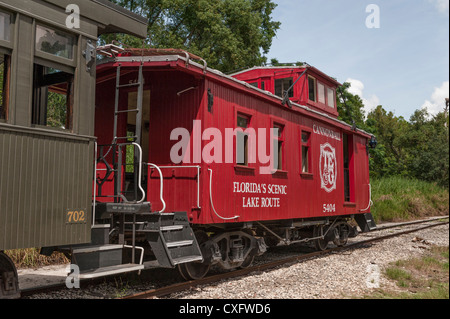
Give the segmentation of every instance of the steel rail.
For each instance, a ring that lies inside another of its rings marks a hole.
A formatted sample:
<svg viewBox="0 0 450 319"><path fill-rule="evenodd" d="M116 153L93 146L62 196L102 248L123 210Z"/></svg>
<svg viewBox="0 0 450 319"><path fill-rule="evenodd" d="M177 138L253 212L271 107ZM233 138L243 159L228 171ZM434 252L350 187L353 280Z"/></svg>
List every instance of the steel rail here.
<svg viewBox="0 0 450 319"><path fill-rule="evenodd" d="M155 289L121 298L122 299L148 299L166 296L174 293L183 291L202 285L218 282L221 280L234 278L248 274L257 271L264 271L294 262L298 262L339 251L343 251L353 249L366 244L384 240L430 228L448 224L450 222L442 222L413 229L369 239L348 244L342 247L336 247L322 251L318 251L274 261L265 264L253 266L243 269L207 277L197 280L179 283L160 288ZM412 224L422 223L434 221L435 220L425 220L427 221L405 223L404 225L387 226L380 230L394 227L405 226ZM449 217L439 218L440 219L444 219Z"/></svg>

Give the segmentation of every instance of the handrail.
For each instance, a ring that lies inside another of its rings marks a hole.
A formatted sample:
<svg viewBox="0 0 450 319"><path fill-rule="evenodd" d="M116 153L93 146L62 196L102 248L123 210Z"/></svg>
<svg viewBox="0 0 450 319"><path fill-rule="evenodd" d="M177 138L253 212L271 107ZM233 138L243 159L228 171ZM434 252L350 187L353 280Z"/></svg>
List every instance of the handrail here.
<svg viewBox="0 0 450 319"><path fill-rule="evenodd" d="M233 217L228 217L230 218L220 216L216 211L214 207L212 196L212 177L213 173L212 169L208 168L208 171L210 171L210 182L209 186L210 200L211 206L213 210L214 213L220 218L224 220L230 220L239 218L240 216L237 215Z"/></svg>
<svg viewBox="0 0 450 319"><path fill-rule="evenodd" d="M197 208L200 209L201 209L200 202L200 172L201 166L197 165L193 165L189 166L190 165L183 166L159 166L159 168L167 169L170 168L196 168L197 170Z"/></svg>
<svg viewBox="0 0 450 319"><path fill-rule="evenodd" d="M137 185L142 194L142 198L139 200L136 199L135 203L139 204L145 201L146 193L142 185L142 149L140 145L134 142L129 143L125 143L106 145L102 145L99 147L110 146L108 152L104 155L101 153L100 155L104 162L108 166L109 164L105 158L111 150L113 146L117 146L119 149L119 154L122 146L132 145L138 148L139 152L138 171ZM95 150L96 157L94 171L94 179L95 183L94 190L94 202L95 204L97 189L97 171L108 171L108 168L97 168L99 161L98 157L97 144ZM128 202L120 190L119 190L117 195L99 195L99 197L107 197L122 198L126 202ZM122 167L120 167L115 172L121 173ZM103 185L103 183L107 178L103 178L101 181ZM126 164L120 164L120 166L128 165ZM109 171L114 171L113 169ZM113 161L114 164L114 158Z"/></svg>
<svg viewBox="0 0 450 319"><path fill-rule="evenodd" d="M166 204L163 198L163 185L164 185L162 172L159 167L155 164L149 163L146 164L149 166L151 166L157 169L160 175L160 199L163 205L163 208L157 213L163 213L166 207Z"/></svg>
<svg viewBox="0 0 450 319"><path fill-rule="evenodd" d="M139 265L142 265L143 263L144 252L144 248L140 246L124 245L122 246L125 248L131 248L133 251L133 257L134 255L134 249L138 249L141 250L140 261L139 260ZM141 274L141 270L139 270L138 273L139 276Z"/></svg>
<svg viewBox="0 0 450 319"><path fill-rule="evenodd" d="M94 159L95 157L94 164L95 162L94 169L94 181L93 200L93 210L92 223L92 227L96 226L95 225L96 209L96 202L97 182L97 161L98 147L97 142L94 142Z"/></svg>
<svg viewBox="0 0 450 319"><path fill-rule="evenodd" d="M142 171L142 149L140 145L134 142L132 144L138 148L139 150L139 160L138 164L139 168L138 173L138 186L142 193L142 197L140 201L137 201L137 203L142 203L145 199L146 194L144 189L143 188L141 183Z"/></svg>
<svg viewBox="0 0 450 319"><path fill-rule="evenodd" d="M358 211L363 212L369 210L369 208L373 205L372 196L371 188L371 184L370 183L368 184L369 190L369 201L368 205L365 209L361 209Z"/></svg>

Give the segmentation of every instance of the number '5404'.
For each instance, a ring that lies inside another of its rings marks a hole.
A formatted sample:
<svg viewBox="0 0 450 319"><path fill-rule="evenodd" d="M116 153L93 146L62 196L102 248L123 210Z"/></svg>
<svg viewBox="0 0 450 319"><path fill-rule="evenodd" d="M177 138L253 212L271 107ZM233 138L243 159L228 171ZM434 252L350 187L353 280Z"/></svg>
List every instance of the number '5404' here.
<svg viewBox="0 0 450 319"><path fill-rule="evenodd" d="M323 204L323 212L326 213L331 213L336 212L335 204Z"/></svg>

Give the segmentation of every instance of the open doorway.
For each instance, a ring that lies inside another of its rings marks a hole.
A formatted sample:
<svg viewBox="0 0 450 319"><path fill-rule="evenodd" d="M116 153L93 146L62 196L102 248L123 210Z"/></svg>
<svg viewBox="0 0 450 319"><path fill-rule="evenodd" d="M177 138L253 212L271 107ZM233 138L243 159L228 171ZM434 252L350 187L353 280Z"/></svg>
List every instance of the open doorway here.
<svg viewBox="0 0 450 319"><path fill-rule="evenodd" d="M149 155L149 133L150 111L150 90L144 90L143 95L142 114L134 112L127 112L127 136L131 138L127 141L130 142L134 141L133 137L137 136L139 132L136 132L136 120L138 116L142 116L142 123L140 135L140 145L142 149L142 163L148 163ZM124 195L130 200L138 197L137 180L137 174L135 174L135 170L137 169L138 155L133 145L129 145L126 149L125 185L125 190ZM138 91L128 92L128 110L132 110L137 109L137 105ZM142 184L147 184L147 170L143 168L142 175Z"/></svg>

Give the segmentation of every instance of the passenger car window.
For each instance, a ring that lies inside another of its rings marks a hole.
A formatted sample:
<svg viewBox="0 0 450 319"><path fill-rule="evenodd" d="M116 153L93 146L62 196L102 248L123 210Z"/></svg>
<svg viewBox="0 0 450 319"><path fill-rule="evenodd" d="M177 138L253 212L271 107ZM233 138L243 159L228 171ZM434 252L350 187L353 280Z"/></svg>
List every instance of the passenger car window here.
<svg viewBox="0 0 450 319"><path fill-rule="evenodd" d="M36 50L47 53L60 57L68 59L73 59L73 52L75 37L69 34L62 31L52 29L41 25L36 25Z"/></svg>
<svg viewBox="0 0 450 319"><path fill-rule="evenodd" d="M35 63L34 67L33 98L33 105L32 124L41 125L56 128L67 129L71 128L72 95L73 89L73 74L40 65Z"/></svg>
<svg viewBox="0 0 450 319"><path fill-rule="evenodd" d="M9 41L10 41L10 31L11 17L9 14L0 11L0 40Z"/></svg>
<svg viewBox="0 0 450 319"><path fill-rule="evenodd" d="M7 120L8 103L9 97L9 88L10 60L10 56L5 54L0 54L0 119Z"/></svg>

